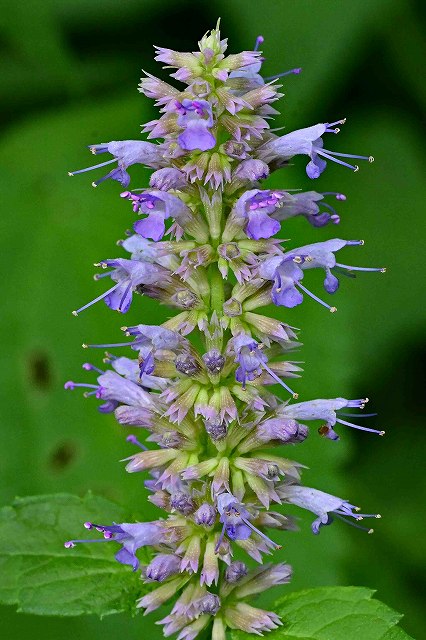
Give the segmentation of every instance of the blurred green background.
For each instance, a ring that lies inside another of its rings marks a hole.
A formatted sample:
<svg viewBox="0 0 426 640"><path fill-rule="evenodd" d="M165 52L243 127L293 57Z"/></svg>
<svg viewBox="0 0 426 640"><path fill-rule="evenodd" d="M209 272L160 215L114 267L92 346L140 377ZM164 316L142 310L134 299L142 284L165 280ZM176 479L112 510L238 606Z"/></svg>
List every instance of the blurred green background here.
<svg viewBox="0 0 426 640"><path fill-rule="evenodd" d="M121 253L114 243L132 222L128 207L118 201L119 185L106 183L95 190L90 187L91 175L68 178L67 171L92 164L85 145L116 139L138 138L141 124L155 117L151 102L136 92L141 69L166 77L153 61L152 44L192 51L198 39L222 17L222 34L230 39L230 52L252 47L257 34L263 34L266 75L301 65L303 75L286 77L278 124L291 129L348 117L340 136L332 140L334 150L375 155L376 163L362 166L357 174L332 165L315 184L315 189L345 192L348 202L337 204L343 219L339 229L312 229L304 220L289 222L284 234L297 245L334 236L365 239L366 246L345 251L345 262L369 266L388 266L387 275L369 274L342 283L334 317L308 299L298 310L279 309L279 317L303 329L301 358L306 362L304 379L295 385L302 398L368 396L379 415L373 422L387 432L384 438L343 429L340 443L324 441L313 433L306 443L289 453L309 466L305 483L341 496L383 515L372 537L339 523L312 537L308 518L301 520L301 533L286 533L281 557L293 563L295 575L289 590L322 585L363 585L378 589L377 597L407 615L402 626L417 638L426 637L422 611L425 547L424 527L426 435L420 418L424 402L422 326L425 314L423 301L424 155L422 120L426 99L426 86L423 80L425 3L406 0L216 0L196 2L157 0L24 0L5 4L0 25L1 160L3 292L2 315L2 445L0 449L0 504L9 504L15 496L64 491L83 495L89 488L126 506L139 518L155 518L155 508L147 505L141 477L126 475L119 460L132 451L112 417L97 414L95 402L63 391L64 380L89 377L80 367L87 357L98 364L102 354L82 352L81 342L107 342L120 340L122 320L100 303L75 319L70 311L97 295L102 286L92 281L93 262ZM82 640L122 634L129 640L161 635L153 620L116 615L100 621L95 618L38 618L3 608L0 617L0 636L16 640L29 636L48 640L72 634ZM169 312L147 299L136 300L125 324L162 322ZM304 174L305 159L296 160L293 167L273 177L274 186L313 188ZM146 185L147 174L135 167L131 175ZM311 289L321 281L312 274Z"/></svg>

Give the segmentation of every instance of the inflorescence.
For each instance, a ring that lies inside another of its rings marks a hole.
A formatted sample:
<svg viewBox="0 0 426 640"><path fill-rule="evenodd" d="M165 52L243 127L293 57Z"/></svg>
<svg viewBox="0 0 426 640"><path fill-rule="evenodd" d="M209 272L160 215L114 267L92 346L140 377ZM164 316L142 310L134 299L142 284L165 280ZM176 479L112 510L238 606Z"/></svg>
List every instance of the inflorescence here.
<svg viewBox="0 0 426 640"><path fill-rule="evenodd" d="M110 308L126 314L136 295L146 295L176 309L178 313L159 326L141 324L122 328L126 336L118 343L83 345L87 349L106 348L105 369L86 362L82 367L95 376L87 383L66 382L65 389L86 388L85 395L100 399L100 412L113 412L120 425L141 431L126 437L138 450L126 460L128 473L148 472L149 501L168 514L152 522L124 523L108 526L87 522L83 525L104 535L89 542L111 541L120 546L115 559L141 573L146 582L159 583L136 603L148 614L174 597L173 609L162 621L165 637L177 632L179 640L191 640L212 624L212 640L224 640L227 627L261 635L281 624L277 614L250 605L253 595L290 581L292 567L283 563L262 565L262 557L280 548L281 532L296 529L295 520L270 506L292 504L314 513L313 534L337 518L371 533L358 522L380 515L362 513L350 502L301 484L302 465L282 456L279 447L303 442L308 436L308 421L321 421L319 434L334 441L345 427L384 435L357 422L368 399L320 399L300 402L292 384L302 370L290 357L299 344L295 328L258 312L268 304L292 308L309 298L332 312L337 309L309 287L309 270L323 269L325 294L336 294L341 276L385 269L353 266L339 262L342 249L353 255L364 242L338 238L293 248L275 237L291 218L302 215L315 228L341 221L336 206L346 199L342 193L262 188L262 181L297 155L308 156L306 171L310 179L318 178L330 161L357 172L356 160L372 162L373 157L334 152L328 148L344 120L318 124L280 136L273 133L268 122L278 113L272 104L282 96L278 79L302 71L298 68L263 79L260 35L253 50L225 56L227 45L216 28L202 38L197 53L182 53L157 46L156 60L175 70L170 76L184 85L181 89L146 73L138 89L158 106L161 116L143 126L143 133L162 142L131 140L90 145L93 154L109 154L112 159L69 174L74 175L111 166L111 171L91 183L96 186L108 179L118 181L125 190L120 195L136 216L132 232L119 244L128 256L102 260L95 278L113 281L98 297L73 312L75 316L102 299ZM136 163L153 169L148 188L129 190L129 168ZM151 562L141 567L137 552L142 546L151 548ZM261 566L232 559L237 547ZM115 356L108 350L128 347L127 356ZM272 393L277 384L283 387L284 401ZM191 339L196 333L203 345L201 354ZM67 549L89 540L66 541Z"/></svg>

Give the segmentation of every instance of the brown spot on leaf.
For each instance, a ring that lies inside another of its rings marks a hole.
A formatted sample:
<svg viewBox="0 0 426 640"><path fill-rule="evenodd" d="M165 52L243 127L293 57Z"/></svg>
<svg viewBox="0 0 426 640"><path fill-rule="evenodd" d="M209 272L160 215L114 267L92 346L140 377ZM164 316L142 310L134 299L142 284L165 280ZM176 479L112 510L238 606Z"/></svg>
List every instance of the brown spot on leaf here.
<svg viewBox="0 0 426 640"><path fill-rule="evenodd" d="M59 472L63 471L70 466L77 456L77 445L71 441L65 441L58 444L49 456L48 465L51 470L55 472Z"/></svg>
<svg viewBox="0 0 426 640"><path fill-rule="evenodd" d="M46 390L50 388L52 383L52 372L50 360L48 354L42 351L34 351L29 355L28 362L28 371L31 384L37 388L42 390Z"/></svg>

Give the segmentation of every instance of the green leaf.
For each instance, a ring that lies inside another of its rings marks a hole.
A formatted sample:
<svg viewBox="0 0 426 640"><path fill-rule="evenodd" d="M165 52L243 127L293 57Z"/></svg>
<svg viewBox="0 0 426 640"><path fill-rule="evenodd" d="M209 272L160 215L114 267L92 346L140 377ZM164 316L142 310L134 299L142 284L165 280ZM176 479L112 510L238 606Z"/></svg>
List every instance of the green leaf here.
<svg viewBox="0 0 426 640"><path fill-rule="evenodd" d="M0 572L2 576L0 587L0 603L17 605L20 612L48 615L72 616L93 613L102 616L130 609L144 588L138 575L133 573L130 567L119 564L113 555L118 549L115 544L94 544L80 545L73 549L64 549L64 540L82 537L83 522L89 519L100 522L122 522L124 518L121 508L108 500L88 494L83 498L66 494L17 498L13 505L0 509Z"/></svg>
<svg viewBox="0 0 426 640"><path fill-rule="evenodd" d="M337 640L341 639L350 640L410 640L409 636L397 625L402 616L378 600L372 599L374 591L360 587L326 587L296 592L278 600L272 608L282 617L283 626L267 635L270 640L278 640L282 638L288 640ZM243 632L233 631L232 640L241 640L252 636Z"/></svg>

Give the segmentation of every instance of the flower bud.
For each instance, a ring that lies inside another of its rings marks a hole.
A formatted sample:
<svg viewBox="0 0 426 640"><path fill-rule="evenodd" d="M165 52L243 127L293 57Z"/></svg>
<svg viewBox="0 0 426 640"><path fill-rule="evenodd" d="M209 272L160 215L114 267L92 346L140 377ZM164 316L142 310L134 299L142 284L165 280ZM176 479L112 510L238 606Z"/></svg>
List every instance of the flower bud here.
<svg viewBox="0 0 426 640"><path fill-rule="evenodd" d="M216 518L216 510L211 504L207 503L203 503L194 514L194 520L197 525L201 525L209 527L213 526L215 522Z"/></svg>
<svg viewBox="0 0 426 640"><path fill-rule="evenodd" d="M194 504L192 498L187 494L180 491L175 493L171 495L170 505L172 509L177 511L186 516L194 511Z"/></svg>
<svg viewBox="0 0 426 640"><path fill-rule="evenodd" d="M223 368L225 363L225 359L218 349L212 349L202 356L202 358L206 367L210 373L215 374L219 373Z"/></svg>
<svg viewBox="0 0 426 640"><path fill-rule="evenodd" d="M225 572L225 580L230 583L235 583L239 581L243 577L247 575L248 571L247 567L244 562L238 561L233 561L227 568Z"/></svg>
<svg viewBox="0 0 426 640"><path fill-rule="evenodd" d="M177 356L175 362L175 366L178 372L188 376L194 376L199 372L200 368L195 358L189 354L181 354Z"/></svg>
<svg viewBox="0 0 426 640"><path fill-rule="evenodd" d="M158 554L146 568L145 572L146 578L153 581L162 582L164 581L173 575L179 573L180 562L180 558L173 554Z"/></svg>
<svg viewBox="0 0 426 640"><path fill-rule="evenodd" d="M221 603L219 598L216 594L209 593L198 602L198 608L200 612L206 614L215 615L219 611Z"/></svg>
<svg viewBox="0 0 426 640"><path fill-rule="evenodd" d="M204 421L205 428L210 437L213 441L217 441L221 440L226 437L227 432L227 428L225 423L218 417L207 420Z"/></svg>

